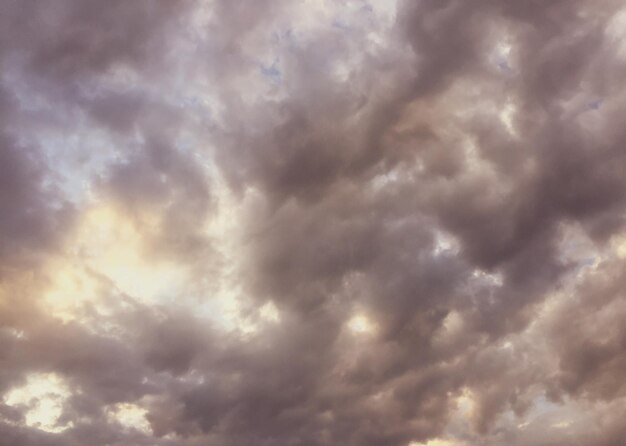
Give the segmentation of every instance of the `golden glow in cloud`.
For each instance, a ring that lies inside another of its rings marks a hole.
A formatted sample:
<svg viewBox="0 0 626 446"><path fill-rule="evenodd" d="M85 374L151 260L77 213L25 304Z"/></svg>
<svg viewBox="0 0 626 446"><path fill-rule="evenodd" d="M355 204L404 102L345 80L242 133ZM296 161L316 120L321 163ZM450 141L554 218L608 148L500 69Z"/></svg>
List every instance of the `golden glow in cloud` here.
<svg viewBox="0 0 626 446"><path fill-rule="evenodd" d="M464 443L460 442L456 440L440 439L433 439L423 443L412 442L409 446L464 446Z"/></svg>
<svg viewBox="0 0 626 446"><path fill-rule="evenodd" d="M98 280L106 280L118 290L131 298L144 303L154 303L163 302L173 298L183 289L187 275L183 267L167 260L151 258L146 239L156 228L157 223L154 217L144 218L140 223L111 205L99 204L85 211L81 218L77 228L70 238L66 250L66 257L54 259L48 266L48 274L50 278L50 285L44 297L44 304L56 316L66 321L76 319L86 303L98 303Z"/></svg>
<svg viewBox="0 0 626 446"><path fill-rule="evenodd" d="M622 259L626 259L626 234L624 235L620 234L620 235L615 237L612 241L612 246L614 251L618 258Z"/></svg>
<svg viewBox="0 0 626 446"><path fill-rule="evenodd" d="M130 403L120 403L106 409L107 416L111 422L116 422L129 429L135 429L146 434L151 434L152 432L150 425L146 418L147 410L139 405Z"/></svg>
<svg viewBox="0 0 626 446"><path fill-rule="evenodd" d="M362 313L358 313L352 316L348 322L348 327L353 333L358 334L371 334L375 332L376 328L376 324L366 315Z"/></svg>
<svg viewBox="0 0 626 446"><path fill-rule="evenodd" d="M462 393L457 399L457 409L460 413L465 419L469 419L472 415L474 408L475 402L471 392L469 389L465 388Z"/></svg>
<svg viewBox="0 0 626 446"><path fill-rule="evenodd" d="M4 403L13 407L25 407L25 425L53 433L61 432L71 426L67 425L59 425L58 421L62 413L64 404L71 394L68 386L62 377L54 373L45 373L43 374L32 374L28 376L25 384L9 391L4 397Z"/></svg>
<svg viewBox="0 0 626 446"><path fill-rule="evenodd" d="M111 280L119 290L136 299L147 302L169 297L182 287L186 275L179 265L164 260L151 258L147 244L146 236L156 229L157 222L155 217L149 215L141 221L141 226L135 221L112 206L103 205L86 212L78 232L75 246L84 257L88 266L94 271L104 275Z"/></svg>

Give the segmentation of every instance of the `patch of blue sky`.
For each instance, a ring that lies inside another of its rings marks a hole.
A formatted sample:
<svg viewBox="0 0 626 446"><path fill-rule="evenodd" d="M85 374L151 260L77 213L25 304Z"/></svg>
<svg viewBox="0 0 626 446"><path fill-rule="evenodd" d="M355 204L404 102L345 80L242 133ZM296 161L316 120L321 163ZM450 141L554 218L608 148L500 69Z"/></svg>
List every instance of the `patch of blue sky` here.
<svg viewBox="0 0 626 446"><path fill-rule="evenodd" d="M332 27L343 31L349 31L352 29L349 24L339 19L334 19L332 22Z"/></svg>
<svg viewBox="0 0 626 446"><path fill-rule="evenodd" d="M278 60L275 60L270 66L262 65L260 67L260 71L263 76L272 82L278 84L282 83L282 72L278 68Z"/></svg>
<svg viewBox="0 0 626 446"><path fill-rule="evenodd" d="M598 98L588 103L587 106L589 110L599 110L603 104L604 101L603 100Z"/></svg>
<svg viewBox="0 0 626 446"><path fill-rule="evenodd" d="M290 27L283 29L278 29L274 30L271 34L271 41L275 44L280 45L286 43L290 45L295 43L295 37L293 29Z"/></svg>
<svg viewBox="0 0 626 446"><path fill-rule="evenodd" d="M46 157L46 163L50 168L53 174L55 184L63 193L65 199L77 204L81 203L86 197L89 192L91 184L90 179L102 174L107 166L118 158L118 152L108 149L112 142L100 132L89 132L82 129L69 138L65 135L38 135L39 142Z"/></svg>
<svg viewBox="0 0 626 446"><path fill-rule="evenodd" d="M495 62L496 65L500 71L507 74L512 73L513 70L506 59L502 57L498 57Z"/></svg>
<svg viewBox="0 0 626 446"><path fill-rule="evenodd" d="M209 123L213 121L214 114L212 109L205 99L198 96L186 96L184 95L179 97L178 102L178 106L188 111L193 113L194 117L200 120L205 123Z"/></svg>
<svg viewBox="0 0 626 446"><path fill-rule="evenodd" d="M532 423L544 423L553 426L556 424L575 419L578 412L576 407L566 404L553 402L549 400L543 395L534 398L532 407L527 415L527 419Z"/></svg>
<svg viewBox="0 0 626 446"><path fill-rule="evenodd" d="M18 77L6 78L20 104L20 109L25 112L24 120L37 119L38 114L55 112L55 125L52 126L44 122L35 126L35 131L21 132L17 128L15 136L19 143L26 147L37 147L45 158L45 164L50 169L44 181L44 187L58 189L62 194L61 200L66 200L79 205L89 193L89 178L102 172L104 166L117 157L117 151L110 148L117 146L105 132L89 128L87 115L75 107L67 107L62 104L58 104L30 89Z"/></svg>
<svg viewBox="0 0 626 446"><path fill-rule="evenodd" d="M366 4L361 8L366 10L379 17L383 17L387 20L394 20L397 12L397 0L370 0L364 3Z"/></svg>

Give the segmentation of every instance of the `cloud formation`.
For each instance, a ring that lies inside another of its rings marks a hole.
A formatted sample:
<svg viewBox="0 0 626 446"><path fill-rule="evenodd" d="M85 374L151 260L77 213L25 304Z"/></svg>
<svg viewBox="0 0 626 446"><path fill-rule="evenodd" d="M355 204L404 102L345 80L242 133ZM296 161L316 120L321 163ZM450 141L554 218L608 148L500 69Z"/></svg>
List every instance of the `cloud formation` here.
<svg viewBox="0 0 626 446"><path fill-rule="evenodd" d="M373 446L620 445L626 432L626 302L623 295L626 266L626 134L623 127L626 11L621 2L452 0L256 1L9 1L0 9L0 446L61 445L231 446L336 445Z"/></svg>

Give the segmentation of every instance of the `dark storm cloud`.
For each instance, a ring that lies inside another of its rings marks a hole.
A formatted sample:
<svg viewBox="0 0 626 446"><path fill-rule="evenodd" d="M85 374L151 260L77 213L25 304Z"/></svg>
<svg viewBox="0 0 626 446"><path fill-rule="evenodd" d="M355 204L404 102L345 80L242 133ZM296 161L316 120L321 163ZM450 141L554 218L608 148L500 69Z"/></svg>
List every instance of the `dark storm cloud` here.
<svg viewBox="0 0 626 446"><path fill-rule="evenodd" d="M167 30L176 19L184 5L177 1L142 1L130 3L121 1L110 2L106 5L92 1L87 2L63 1L53 4L35 0L26 2L10 1L3 6L3 49L6 57L19 64L24 70L35 78L34 84L42 83L44 87L58 88L60 93L71 93L77 82L119 66L128 66L139 69L161 54L157 49L162 45Z"/></svg>
<svg viewBox="0 0 626 446"><path fill-rule="evenodd" d="M38 130L47 125L66 125L60 132L71 132L71 126L49 111L47 116L35 110L42 101L47 102L61 114L70 114L73 107L79 106L110 127L120 127L134 120L128 98L104 98L96 105L91 106L92 101L83 87L89 80L115 68L126 66L136 69L146 65L155 53L154 49L170 21L174 20L180 5L176 2L116 2L103 5L97 2L82 2L64 1L53 4L36 1L21 2L9 1L2 5L1 47L3 75L0 111L2 122L1 150L2 186L2 241L3 260L3 268L29 254L50 244L60 225L67 225L69 208L55 187L56 179L49 169L56 155L25 142L30 129ZM126 117L121 123L119 117L125 113Z"/></svg>
<svg viewBox="0 0 626 446"><path fill-rule="evenodd" d="M468 444L561 445L580 433L582 444L617 445L623 433L624 355L623 261L615 252L624 223L626 176L621 85L625 65L608 27L620 5L616 2L518 2L400 1L395 23L380 46L365 44L377 27L361 7L351 27L323 26L304 38L298 29L274 29L302 19L303 6L281 1L245 2L9 2L2 6L2 66L0 157L0 261L5 281L1 284L0 389L4 393L25 384L32 373L52 373L62 378L69 388L58 423L68 428L53 434L26 425L27 408L0 404L0 444L33 445L401 445L454 434ZM54 147L28 140L28 132L52 131L67 138L84 125L112 147L100 170L88 173L89 190L97 200L110 201L134 222L150 248L146 255L191 267L189 291L222 280L228 258L206 232L206 222L219 212L217 177L224 179L242 213L242 236L235 243L243 315L262 328L249 334L219 329L202 314L208 296L196 299L197 309L185 307L186 295L148 304L123 293L112 280L90 270L100 304L86 304L78 319L62 322L46 311L42 298L50 283L34 259L43 261L73 233L72 211L80 221L81 202L70 212L53 158ZM247 100L267 35L280 55L280 77L269 93ZM604 259L581 279L581 265L563 255L569 226L579 229ZM588 429L554 428L531 417L544 404L577 414L589 403ZM211 120L171 100L187 86L196 103L203 101L196 85L212 84L220 115ZM122 403L144 406L151 434L111 418L111 409ZM472 395L467 428L459 420L458 397ZM263 322L258 309L271 301L279 311L278 321ZM372 330L353 334L348 321L359 314L370 322ZM147 214L157 219L157 230L143 226ZM192 133L191 149L180 143ZM516 426L529 418L528 431ZM590 427L602 418L605 428Z"/></svg>
<svg viewBox="0 0 626 446"><path fill-rule="evenodd" d="M576 298L566 303L563 318L554 322L551 335L559 354L559 371L557 380L563 391L576 395L583 395L588 398L609 400L625 394L626 388L623 378L626 368L626 357L624 353L626 338L624 319L626 315L626 306L623 298L624 260L607 261L602 270L579 286ZM568 319L578 321L575 329L567 323Z"/></svg>
<svg viewBox="0 0 626 446"><path fill-rule="evenodd" d="M12 268L27 266L38 259L39 250L51 250L63 225L68 223L72 209L62 200L57 199L54 193L54 187L46 184L47 168L39 150L20 144L18 137L12 133L12 127L15 123L14 110L16 101L7 89L0 89L0 119L3 125L0 131L0 203L2 210L0 217L0 253L2 276Z"/></svg>
<svg viewBox="0 0 626 446"><path fill-rule="evenodd" d="M2 432L2 437L0 440L0 445L7 446L11 445L32 446L36 445L49 446L55 446L65 444L65 440L59 438L55 435L12 426L3 422L0 426L0 432Z"/></svg>

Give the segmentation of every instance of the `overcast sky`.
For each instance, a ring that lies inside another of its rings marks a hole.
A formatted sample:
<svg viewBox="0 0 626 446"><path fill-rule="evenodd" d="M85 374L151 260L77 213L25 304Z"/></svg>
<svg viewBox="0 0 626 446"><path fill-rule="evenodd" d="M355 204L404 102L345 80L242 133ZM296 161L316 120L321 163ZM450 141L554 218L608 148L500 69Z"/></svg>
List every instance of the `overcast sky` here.
<svg viewBox="0 0 626 446"><path fill-rule="evenodd" d="M623 446L626 436L626 9L622 0L2 0L0 6L0 446Z"/></svg>

